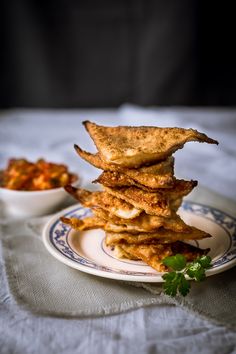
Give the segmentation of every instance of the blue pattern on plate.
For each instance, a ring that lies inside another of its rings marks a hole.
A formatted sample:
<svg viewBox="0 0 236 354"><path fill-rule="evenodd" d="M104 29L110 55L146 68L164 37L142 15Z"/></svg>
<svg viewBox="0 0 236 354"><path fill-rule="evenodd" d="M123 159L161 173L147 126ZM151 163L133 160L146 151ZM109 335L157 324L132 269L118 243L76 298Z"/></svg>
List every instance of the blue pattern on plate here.
<svg viewBox="0 0 236 354"><path fill-rule="evenodd" d="M184 211L203 217L212 221L221 226L225 230L229 237L230 241L229 249L218 259L213 262L213 268L219 267L235 259L236 257L236 219L217 209L197 203L188 201L185 201L181 207ZM51 242L58 251L68 258L78 263L93 269L97 269L102 271L122 274L140 276L156 276L156 273L137 272L121 270L99 265L96 263L76 253L70 246L68 240L68 235L71 229L70 226L63 223L58 219L51 227L49 231L49 237ZM72 217L83 218L91 215L90 209L79 206L63 216L68 217Z"/></svg>
<svg viewBox="0 0 236 354"><path fill-rule="evenodd" d="M227 251L218 259L211 264L213 264L212 268L215 268L221 266L226 263L227 263L236 258L236 219L229 215L217 209L212 207L206 206L202 204L187 201L183 203L181 207L185 211L193 213L193 214L203 216L219 225L225 230L229 237L230 245Z"/></svg>

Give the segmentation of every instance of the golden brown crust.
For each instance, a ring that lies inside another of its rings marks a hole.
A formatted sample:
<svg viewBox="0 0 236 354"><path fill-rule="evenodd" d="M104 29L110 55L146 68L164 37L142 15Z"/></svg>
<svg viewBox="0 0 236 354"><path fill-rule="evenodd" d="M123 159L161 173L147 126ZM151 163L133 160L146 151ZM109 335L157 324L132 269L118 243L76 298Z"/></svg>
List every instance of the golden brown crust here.
<svg viewBox="0 0 236 354"><path fill-rule="evenodd" d="M205 142L212 144L218 144L218 142L208 137L204 134L192 129L176 128L142 127L119 126L117 127L107 127L98 125L89 121L85 121L83 124L89 133L102 157L105 162L113 163L127 167L132 168L162 160L173 154L177 150L182 148L186 142L192 141Z"/></svg>
<svg viewBox="0 0 236 354"><path fill-rule="evenodd" d="M174 200L171 200L170 203L171 210L176 212L178 210L182 203L182 199L184 198L181 197Z"/></svg>
<svg viewBox="0 0 236 354"><path fill-rule="evenodd" d="M65 223L69 224L72 228L82 231L91 229L102 228L106 231L117 233L117 237L123 238L128 236L129 233L134 234L140 234L142 243L144 240L149 240L148 235L150 232L150 239L162 238L162 240L166 242L171 240L186 239L197 239L207 237L208 234L188 225L186 225L182 219L174 212L170 218L148 215L144 213L133 219L126 219L118 217L101 208L93 208L94 216L84 218L84 219L62 217L61 220ZM118 233L126 232L125 234L118 236ZM137 237L134 241L135 244L138 239Z"/></svg>
<svg viewBox="0 0 236 354"><path fill-rule="evenodd" d="M130 255L129 258L133 257L136 259L142 260L143 261L154 269L159 272L162 272L167 271L167 267L162 264L162 260L166 257L171 255L171 251L170 247L164 247L164 245L130 245L122 244L118 246L120 246L121 250Z"/></svg>
<svg viewBox="0 0 236 354"><path fill-rule="evenodd" d="M153 192L158 191L159 191L160 187L158 188L146 187L148 186L143 185L126 175L117 171L112 172L110 171L104 171L97 179L92 182L93 183L98 183L108 187L126 187L135 186L145 191ZM164 187L162 183L161 188ZM169 184L167 188L171 187Z"/></svg>
<svg viewBox="0 0 236 354"><path fill-rule="evenodd" d="M197 186L198 182L193 180L189 181L184 180L180 180L176 179L173 187L169 189L165 190L159 190L158 193L162 195L167 197L170 201L174 201L187 195Z"/></svg>
<svg viewBox="0 0 236 354"><path fill-rule="evenodd" d="M178 253L183 254L188 262L190 262L204 254L208 253L209 249L204 250L182 242L176 242L171 244L163 244L147 245L143 244L139 245L131 245L123 244L119 245L120 249L128 255L131 260L133 256L135 259L139 259L143 261L159 272L163 272L169 270L162 263L163 259L169 256L172 256Z"/></svg>
<svg viewBox="0 0 236 354"><path fill-rule="evenodd" d="M162 196L157 195L157 193L152 193L144 191L134 187L114 188L104 187L105 191L116 197L124 200L128 203L132 204L136 208L143 210L148 214L153 215L168 217L171 215L171 211L168 200Z"/></svg>
<svg viewBox="0 0 236 354"><path fill-rule="evenodd" d="M90 208L99 207L104 209L108 211L114 215L121 216L128 218L133 218L138 216L142 211L136 208L132 204L128 203L121 199L117 198L106 192L91 192L83 189L77 188L69 185L64 188L70 194L84 206Z"/></svg>
<svg viewBox="0 0 236 354"><path fill-rule="evenodd" d="M71 218L61 217L60 220L64 223L71 226L74 229L78 231L82 231L100 228L103 228L105 224L103 220L99 218L92 216L94 217L87 217L83 219L81 219L73 217Z"/></svg>
<svg viewBox="0 0 236 354"><path fill-rule="evenodd" d="M192 181L176 180L174 187L165 190L161 189L157 192L148 192L134 186L128 187L115 187L111 188L109 187L105 187L105 191L118 198L122 199L131 204L136 208L144 210L147 214L167 217L171 217L171 202L179 199L186 195L197 185L197 181Z"/></svg>
<svg viewBox="0 0 236 354"><path fill-rule="evenodd" d="M148 243L158 242L163 243L168 243L177 241L190 240L198 240L206 238L211 237L211 235L192 226L188 233L177 232L160 228L156 232L148 233L143 232L136 235L131 234L133 233L127 232L106 232L106 243L111 246L116 244L123 243L135 244Z"/></svg>
<svg viewBox="0 0 236 354"><path fill-rule="evenodd" d="M113 248L114 252L114 256L117 258L123 258L131 260L136 260L136 261L140 260L139 258L132 255L125 250L123 246L123 248L119 245L115 245Z"/></svg>
<svg viewBox="0 0 236 354"><path fill-rule="evenodd" d="M138 225L116 224L112 223L112 221L107 221L103 219L101 219L97 217L88 217L83 219L69 218L63 218L62 216L61 221L69 225L74 229L78 231L82 231L94 229L102 228L104 231L117 233L128 232L132 234L136 234L136 235L140 233L145 232L145 229Z"/></svg>
<svg viewBox="0 0 236 354"><path fill-rule="evenodd" d="M175 180L174 175L174 157L169 157L165 160L150 166L141 167L138 169L133 169L127 168L114 164L103 161L98 153L94 154L89 153L81 149L78 145L74 145L76 151L81 158L85 160L89 163L96 167L105 171L118 172L127 176L139 184L149 188L169 188L173 186Z"/></svg>
<svg viewBox="0 0 236 354"><path fill-rule="evenodd" d="M60 220L64 223L69 225L74 229L78 231L82 231L101 228L108 232L122 232L127 231L134 234L145 231L141 227L133 225L119 224L115 224L110 221L107 221L96 216L90 216L92 217L87 217L83 219L61 217Z"/></svg>
<svg viewBox="0 0 236 354"><path fill-rule="evenodd" d="M164 199L169 201L178 199L183 197L189 194L193 189L193 188L197 186L198 182L191 180L192 181L178 180L176 179L172 187L167 189L158 188L153 190L144 186L141 186L135 182L133 183L131 179L127 178L127 176L120 174L116 172L103 172L98 178L95 182L102 184L103 186L111 188L117 191L120 190L121 192L126 190L133 194L137 193L143 195L147 195L151 194L157 196L159 200L164 198Z"/></svg>
<svg viewBox="0 0 236 354"><path fill-rule="evenodd" d="M137 217L132 219L125 219L117 217L104 210L100 208L93 209L95 215L100 218L106 220L104 221L109 221L113 224L118 225L127 225L131 227L137 227L145 232L152 232L160 228L160 227L164 227L165 229L183 233L191 231L191 226L185 224L183 220L173 211L170 218L160 217L162 216L149 215L143 212Z"/></svg>
<svg viewBox="0 0 236 354"><path fill-rule="evenodd" d="M130 231L127 225L116 225L114 224L110 221L105 221L105 220L95 216L90 216L92 217L87 217L83 219L61 217L60 220L64 223L71 226L74 229L78 231L82 231L101 228L108 232L119 232L128 231L132 233L136 234L143 231L142 229L137 227L137 228L131 226L131 227Z"/></svg>

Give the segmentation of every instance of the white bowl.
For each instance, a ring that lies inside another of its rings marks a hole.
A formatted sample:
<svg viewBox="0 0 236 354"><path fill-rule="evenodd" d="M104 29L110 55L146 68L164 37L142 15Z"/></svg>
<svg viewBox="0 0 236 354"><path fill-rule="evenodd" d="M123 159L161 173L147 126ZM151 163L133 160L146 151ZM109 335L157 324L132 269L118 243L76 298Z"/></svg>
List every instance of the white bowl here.
<svg viewBox="0 0 236 354"><path fill-rule="evenodd" d="M68 193L63 189L65 188L60 187L55 189L35 191L24 191L12 190L4 188L0 188L0 200L2 207L3 215L6 216L23 217L40 216L48 214L56 210L68 197Z"/></svg>

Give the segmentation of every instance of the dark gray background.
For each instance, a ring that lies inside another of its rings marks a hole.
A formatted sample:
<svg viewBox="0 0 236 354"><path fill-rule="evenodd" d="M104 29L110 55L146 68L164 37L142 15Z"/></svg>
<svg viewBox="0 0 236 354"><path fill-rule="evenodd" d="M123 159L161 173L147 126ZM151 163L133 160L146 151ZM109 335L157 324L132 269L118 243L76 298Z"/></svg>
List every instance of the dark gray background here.
<svg viewBox="0 0 236 354"><path fill-rule="evenodd" d="M0 107L114 107L126 102L142 105L236 105L236 56L234 52L235 40L235 24L233 6L228 2L184 0L108 0L92 1L60 0L56 1L14 0L1 0L1 10L0 97Z"/></svg>

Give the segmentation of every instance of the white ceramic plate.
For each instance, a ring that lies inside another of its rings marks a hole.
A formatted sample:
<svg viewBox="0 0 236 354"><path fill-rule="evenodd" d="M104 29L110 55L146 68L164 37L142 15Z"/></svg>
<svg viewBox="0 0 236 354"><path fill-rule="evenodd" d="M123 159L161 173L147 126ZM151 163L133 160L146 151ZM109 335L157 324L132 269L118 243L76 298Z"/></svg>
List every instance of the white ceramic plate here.
<svg viewBox="0 0 236 354"><path fill-rule="evenodd" d="M69 266L84 272L103 277L129 281L152 282L163 282L162 277L163 273L159 273L142 262L138 261L123 260L115 258L113 251L105 246L104 237L104 231L98 229L81 232L74 231L70 226L63 224L60 220L60 216L83 218L91 214L90 210L79 205L76 205L66 209L52 218L45 227L43 233L43 240L47 249L55 258ZM197 227L211 234L212 238L192 242L192 244L204 248L210 247L211 250L209 254L212 258L213 267L207 271L207 276L222 272L232 267L236 264L236 219L217 209L204 205L188 201L183 203L179 213L186 223Z"/></svg>

